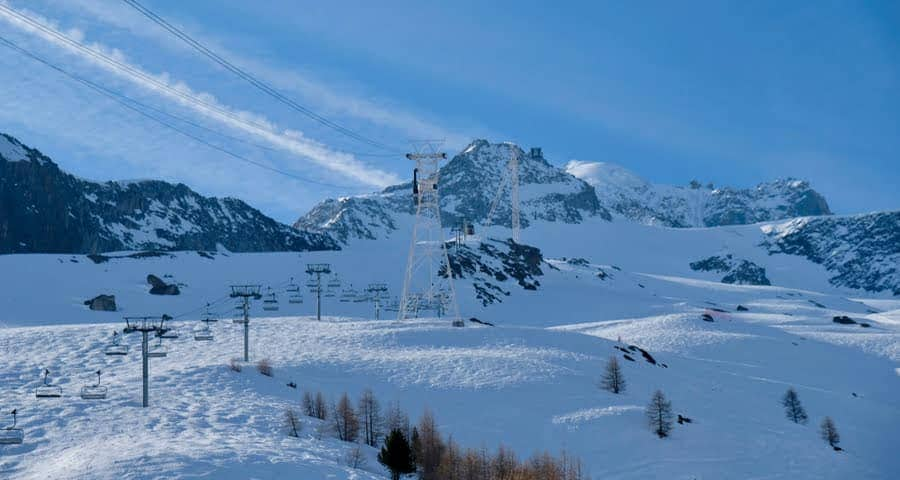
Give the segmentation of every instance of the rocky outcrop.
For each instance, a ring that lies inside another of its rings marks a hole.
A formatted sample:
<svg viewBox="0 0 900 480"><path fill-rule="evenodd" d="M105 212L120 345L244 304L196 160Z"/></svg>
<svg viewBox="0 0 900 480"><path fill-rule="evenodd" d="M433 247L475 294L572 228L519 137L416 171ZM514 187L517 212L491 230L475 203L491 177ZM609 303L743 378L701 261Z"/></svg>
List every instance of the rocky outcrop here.
<svg viewBox="0 0 900 480"><path fill-rule="evenodd" d="M180 290L177 284L168 284L160 278L150 273L147 277L147 282L151 287L149 293L155 295L180 295Z"/></svg>
<svg viewBox="0 0 900 480"><path fill-rule="evenodd" d="M484 306L494 303L502 302L502 297L512 294L505 286L505 282L514 281L524 290L536 290L540 285L538 278L544 274L541 268L543 257L540 250L532 246L520 244L510 240L489 239L474 246L467 244L454 245L448 249L449 266L454 278L467 278L471 280L477 296ZM441 269L440 275L446 277L446 269Z"/></svg>
<svg viewBox="0 0 900 480"><path fill-rule="evenodd" d="M779 224L763 226L763 231L768 237L763 244L771 254L783 254L800 255L815 263L823 265L833 276L828 279L835 286L866 290L872 292L889 292L900 296L900 211L892 211L850 216L801 218Z"/></svg>
<svg viewBox="0 0 900 480"><path fill-rule="evenodd" d="M767 278L765 268L747 260L739 259L735 259L730 253L723 256L712 256L705 259L690 263L690 268L695 271L699 271L725 273L721 280L722 283L733 284L758 285L771 285L771 281Z"/></svg>
<svg viewBox="0 0 900 480"><path fill-rule="evenodd" d="M63 171L40 151L27 147L11 136L0 134L0 253L94 253L130 250L227 250L236 252L321 250L339 248L331 238L320 234L293 229L272 219L236 198L205 198L184 185L150 180L142 181L97 183L78 178Z"/></svg>
<svg viewBox="0 0 900 480"><path fill-rule="evenodd" d="M102 294L84 302L90 310L99 311L108 311L112 312L117 311L117 307L115 297L114 295L108 295Z"/></svg>

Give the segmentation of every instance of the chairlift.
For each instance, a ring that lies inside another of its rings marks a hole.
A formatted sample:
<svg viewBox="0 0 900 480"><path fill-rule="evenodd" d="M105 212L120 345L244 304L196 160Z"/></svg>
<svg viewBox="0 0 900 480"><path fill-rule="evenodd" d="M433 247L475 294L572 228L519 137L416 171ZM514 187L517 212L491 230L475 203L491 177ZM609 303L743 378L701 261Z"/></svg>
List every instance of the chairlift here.
<svg viewBox="0 0 900 480"><path fill-rule="evenodd" d="M210 323L217 322L217 319L208 316L200 321L204 323L204 327L194 332L194 341L212 341L214 338L212 331L210 327Z"/></svg>
<svg viewBox="0 0 900 480"><path fill-rule="evenodd" d="M13 409L10 413L13 417L13 421L12 425L0 429L0 445L22 444L24 441L24 430L16 427L17 421L17 409Z"/></svg>
<svg viewBox="0 0 900 480"><path fill-rule="evenodd" d="M162 343L163 336L159 336L157 344L148 347L147 357L152 358L162 358L167 357L167 347L164 345Z"/></svg>
<svg viewBox="0 0 900 480"><path fill-rule="evenodd" d="M173 328L164 328L158 335L160 339L178 339L179 335L177 331Z"/></svg>
<svg viewBox="0 0 900 480"><path fill-rule="evenodd" d="M292 276L289 283L285 291L292 294L298 293L301 291L300 290L299 286L294 283L293 278Z"/></svg>
<svg viewBox="0 0 900 480"><path fill-rule="evenodd" d="M160 340L161 345L161 339L178 339L179 335L177 331L174 327L166 327L164 322L168 320L171 321L172 317L164 315L160 323L159 329L156 331L156 335Z"/></svg>
<svg viewBox="0 0 900 480"><path fill-rule="evenodd" d="M341 284L341 282L338 276L336 275L335 275L329 279L327 283L327 287L334 289L340 288Z"/></svg>
<svg viewBox="0 0 900 480"><path fill-rule="evenodd" d="M277 311L279 310L277 297L274 291L269 286L267 295L263 302L263 307L262 307L264 311Z"/></svg>
<svg viewBox="0 0 900 480"><path fill-rule="evenodd" d="M341 294L340 301L341 302L345 303L353 301L358 296L358 292L353 288L352 284L347 288L343 289Z"/></svg>
<svg viewBox="0 0 900 480"><path fill-rule="evenodd" d="M128 354L129 350L129 346L126 344L121 344L121 338L117 332L113 332L113 338L111 343L104 348L104 354L112 356L123 356Z"/></svg>
<svg viewBox="0 0 900 480"><path fill-rule="evenodd" d="M328 298L335 297L336 295L334 291L334 290L330 289L326 289L323 295L323 296Z"/></svg>
<svg viewBox="0 0 900 480"><path fill-rule="evenodd" d="M303 302L303 297L299 290L295 292L290 294L288 298L288 302L291 304L302 304Z"/></svg>
<svg viewBox="0 0 900 480"><path fill-rule="evenodd" d="M210 341L214 340L214 336L209 328L199 330L194 333L194 341Z"/></svg>
<svg viewBox="0 0 900 480"><path fill-rule="evenodd" d="M95 372L97 376L97 383L95 384L83 386L81 390L81 398L87 400L99 400L106 399L108 390L106 386L101 385L100 379L101 375L101 371L99 370Z"/></svg>
<svg viewBox="0 0 900 480"><path fill-rule="evenodd" d="M50 370L45 368L43 372L43 384L35 389L35 394L36 398L58 398L62 396L62 388L59 386L51 384L49 378Z"/></svg>
<svg viewBox="0 0 900 480"><path fill-rule="evenodd" d="M218 321L218 320L215 315L213 315L210 309L210 304L208 303L207 302L206 307L205 317L204 321L207 322L207 326L210 323L214 323Z"/></svg>

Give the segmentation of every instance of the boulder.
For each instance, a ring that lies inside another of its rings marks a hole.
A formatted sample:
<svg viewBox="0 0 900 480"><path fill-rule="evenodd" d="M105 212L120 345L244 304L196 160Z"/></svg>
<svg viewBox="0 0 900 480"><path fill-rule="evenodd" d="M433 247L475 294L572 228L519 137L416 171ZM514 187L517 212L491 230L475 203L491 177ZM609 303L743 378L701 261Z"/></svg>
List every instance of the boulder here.
<svg viewBox="0 0 900 480"><path fill-rule="evenodd" d="M88 306L90 310L99 311L117 311L117 307L114 295L108 295L102 294L84 302L84 304Z"/></svg>
<svg viewBox="0 0 900 480"><path fill-rule="evenodd" d="M168 284L158 277L150 273L147 277L147 283L151 285L150 294L157 295L179 295L180 291L177 285L173 284Z"/></svg>
<svg viewBox="0 0 900 480"><path fill-rule="evenodd" d="M851 318L847 316L841 315L843 316L834 316L833 318L833 322L835 323L847 325L852 324L856 324L857 322Z"/></svg>

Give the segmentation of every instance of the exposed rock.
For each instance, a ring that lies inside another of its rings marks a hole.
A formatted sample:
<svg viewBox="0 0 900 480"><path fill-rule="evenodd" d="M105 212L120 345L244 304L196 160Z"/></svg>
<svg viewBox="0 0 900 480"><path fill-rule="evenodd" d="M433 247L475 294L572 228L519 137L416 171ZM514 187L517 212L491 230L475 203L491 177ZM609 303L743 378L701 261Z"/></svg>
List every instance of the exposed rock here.
<svg viewBox="0 0 900 480"><path fill-rule="evenodd" d="M736 311L743 312L749 311L750 310L746 307L742 305L738 305L736 308Z"/></svg>
<svg viewBox="0 0 900 480"><path fill-rule="evenodd" d="M115 296L113 295L102 294L84 302L84 304L88 306L90 310L101 311L117 311Z"/></svg>
<svg viewBox="0 0 900 480"><path fill-rule="evenodd" d="M847 324L856 324L857 322L851 318L847 316L836 316L832 318L834 323L849 325Z"/></svg>
<svg viewBox="0 0 900 480"><path fill-rule="evenodd" d="M142 181L97 183L78 178L63 171L40 151L27 147L11 136L0 133L0 253L94 253L112 251L157 250L216 250L223 248L237 252L264 251L294 251L336 249L338 245L327 236L295 229L275 221L241 201L233 198L210 198L199 195L186 186L159 181Z"/></svg>
<svg viewBox="0 0 900 480"><path fill-rule="evenodd" d="M815 263L820 264L834 275L828 280L835 286L866 290L872 292L892 292L895 296L900 294L900 211L893 211L841 217L800 218L776 225L765 226L763 230L769 237L763 244L771 254L783 253L802 256Z"/></svg>
<svg viewBox="0 0 900 480"><path fill-rule="evenodd" d="M730 253L723 256L712 256L705 259L690 263L690 268L695 271L701 271L725 273L721 281L728 284L767 285L771 285L771 281L767 278L765 268L747 260L739 259L735 259Z"/></svg>
<svg viewBox="0 0 900 480"><path fill-rule="evenodd" d="M522 288L528 290L535 290L541 285L536 277L544 275L541 269L543 258L540 250L534 247L516 243L510 239L506 240L489 239L478 244L477 249L465 244L448 246L448 255L453 278L471 278L477 297L484 306L501 301L501 296L508 296L510 292L501 287L502 283L514 278ZM446 272L443 268L438 274L446 277Z"/></svg>
<svg viewBox="0 0 900 480"><path fill-rule="evenodd" d="M168 284L158 277L150 273L147 277L147 283L151 285L150 294L157 295L179 295L180 291L178 286L174 284Z"/></svg>

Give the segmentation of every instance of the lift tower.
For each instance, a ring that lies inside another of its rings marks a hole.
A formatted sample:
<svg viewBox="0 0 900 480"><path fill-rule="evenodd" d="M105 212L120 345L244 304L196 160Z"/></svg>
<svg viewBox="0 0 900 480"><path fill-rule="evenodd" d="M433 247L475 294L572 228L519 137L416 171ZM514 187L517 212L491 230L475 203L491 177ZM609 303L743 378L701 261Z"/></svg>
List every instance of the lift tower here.
<svg viewBox="0 0 900 480"><path fill-rule="evenodd" d="M149 404L149 333L154 332L158 335L162 335L166 330L164 327L165 320L172 320L167 314L160 317L125 317L126 326L122 333L128 334L137 332L141 332L142 336L142 407L147 408Z"/></svg>
<svg viewBox="0 0 900 480"><path fill-rule="evenodd" d="M249 362L249 303L250 299L258 300L262 298L260 291L261 285L230 285L231 291L230 298L238 298L242 299L242 309L243 317L241 321L235 320L235 321L243 324L243 362Z"/></svg>
<svg viewBox="0 0 900 480"><path fill-rule="evenodd" d="M446 159L446 153L437 152L437 142L424 142L416 147L416 152L407 154L408 159L415 162L413 174L412 192L416 213L400 303L398 319L402 321L418 316L419 310L433 310L439 312L449 312L454 325L461 325L449 261L441 221L439 194L439 169L441 160Z"/></svg>
<svg viewBox="0 0 900 480"><path fill-rule="evenodd" d="M317 321L321 321L321 309L322 283L322 276L323 274L327 275L331 273L331 268L330 264L324 263L320 263L316 264L307 264L306 272L310 277L314 277L315 286L311 288L316 292L316 313Z"/></svg>
<svg viewBox="0 0 900 480"><path fill-rule="evenodd" d="M381 304L384 296L388 290L386 283L370 283L366 289L369 299L374 303L375 309L375 320L380 320Z"/></svg>

